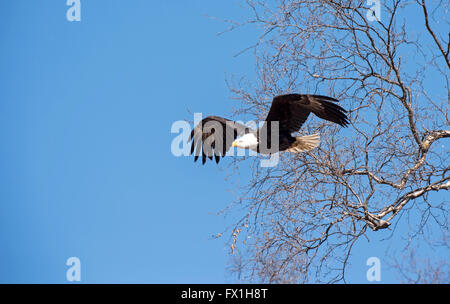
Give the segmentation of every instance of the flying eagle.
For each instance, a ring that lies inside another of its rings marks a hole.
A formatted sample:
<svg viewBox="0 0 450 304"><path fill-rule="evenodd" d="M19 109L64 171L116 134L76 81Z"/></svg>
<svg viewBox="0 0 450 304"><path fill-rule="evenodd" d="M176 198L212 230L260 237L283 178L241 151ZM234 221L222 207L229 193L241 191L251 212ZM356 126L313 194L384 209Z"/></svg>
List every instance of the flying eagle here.
<svg viewBox="0 0 450 304"><path fill-rule="evenodd" d="M190 155L195 151L194 162L198 159L201 153L203 165L208 157L210 159L215 158L216 164L232 146L252 150L262 154L270 154L280 151L284 151L296 153L311 150L319 145L319 135L315 134L306 136L294 137L290 134L298 131L305 122L311 112L317 116L345 127L349 124L345 109L335 104L338 100L330 97L319 95L293 94L286 94L274 97L268 114L262 127L257 130L252 130L247 126L222 117L214 116L209 116L205 118L195 126L190 135L188 142L192 141ZM274 123L278 121L278 134L270 134ZM272 145L273 135L278 139L278 145Z"/></svg>

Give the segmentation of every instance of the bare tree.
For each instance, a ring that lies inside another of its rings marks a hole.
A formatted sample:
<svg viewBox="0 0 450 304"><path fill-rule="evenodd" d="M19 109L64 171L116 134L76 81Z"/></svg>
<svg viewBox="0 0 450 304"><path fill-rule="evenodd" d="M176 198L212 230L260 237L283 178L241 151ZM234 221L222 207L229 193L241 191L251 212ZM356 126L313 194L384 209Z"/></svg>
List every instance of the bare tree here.
<svg viewBox="0 0 450 304"><path fill-rule="evenodd" d="M236 112L257 119L264 119L274 95L290 92L325 94L338 98L349 113L353 125L345 129L311 118L301 132L310 133L320 131L322 140L320 147L310 152L301 154L283 154L279 166L259 169L257 160L253 164L253 177L235 203L245 214L232 230L233 271L241 280L275 283L302 282L332 282L345 281L346 268L355 242L374 233L395 233L397 225L409 225L407 240L412 240L429 228L446 235L448 231L447 203L440 192L450 189L449 154L444 142L450 135L448 114L449 98L449 64L448 1L435 2L395 0L367 1L335 0L303 0L255 1L247 0L252 16L243 22L230 21L230 30L245 26L255 26L262 34L248 50L253 50L256 58L258 83L250 86L243 80L230 80L230 86L241 106ZM379 15L376 8L377 3L381 5Z"/></svg>

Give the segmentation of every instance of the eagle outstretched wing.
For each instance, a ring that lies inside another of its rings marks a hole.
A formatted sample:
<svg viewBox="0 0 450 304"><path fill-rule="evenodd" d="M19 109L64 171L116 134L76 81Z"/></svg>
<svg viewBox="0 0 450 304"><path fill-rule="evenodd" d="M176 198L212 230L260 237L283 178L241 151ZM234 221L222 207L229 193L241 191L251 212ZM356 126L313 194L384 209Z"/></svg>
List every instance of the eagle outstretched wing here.
<svg viewBox="0 0 450 304"><path fill-rule="evenodd" d="M233 142L237 137L242 135L251 131L249 127L231 120L217 116L208 116L196 125L192 131L188 139L188 142L192 141L190 153L191 155L195 152L194 161L197 161L201 153L203 165L206 161L207 156L212 161L213 155L217 164L222 156L223 158L231 146Z"/></svg>
<svg viewBox="0 0 450 304"><path fill-rule="evenodd" d="M280 132L287 132L292 133L298 131L306 120L311 112L321 118L338 124L344 127L350 122L345 114L347 111L334 103L339 101L330 97L319 95L295 94L287 94L274 97L272 104L266 119L266 124L270 125L270 122L278 120Z"/></svg>

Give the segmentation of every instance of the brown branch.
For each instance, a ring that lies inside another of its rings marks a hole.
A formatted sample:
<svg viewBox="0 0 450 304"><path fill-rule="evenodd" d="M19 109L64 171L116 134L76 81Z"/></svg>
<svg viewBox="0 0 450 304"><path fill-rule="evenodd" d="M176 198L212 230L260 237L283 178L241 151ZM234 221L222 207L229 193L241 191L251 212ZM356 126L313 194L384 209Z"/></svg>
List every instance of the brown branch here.
<svg viewBox="0 0 450 304"><path fill-rule="evenodd" d="M447 50L445 52L441 44L433 30L432 30L430 25L429 22L428 14L425 2L425 0L422 0L422 1L421 5L424 13L425 25L428 31L432 37L440 51L444 58L447 64L448 68L450 68L450 62L448 57L449 53L450 40L449 39ZM449 37L450 39L450 34L449 33Z"/></svg>

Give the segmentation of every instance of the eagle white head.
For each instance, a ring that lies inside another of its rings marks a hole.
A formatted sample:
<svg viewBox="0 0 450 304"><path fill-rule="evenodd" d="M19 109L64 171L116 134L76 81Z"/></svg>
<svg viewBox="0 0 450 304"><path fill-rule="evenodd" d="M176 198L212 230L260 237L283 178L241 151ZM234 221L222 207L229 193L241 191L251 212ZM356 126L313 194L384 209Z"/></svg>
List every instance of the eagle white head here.
<svg viewBox="0 0 450 304"><path fill-rule="evenodd" d="M232 143L232 147L236 147L244 149L247 149L256 150L258 143L257 137L252 133L248 133L237 139Z"/></svg>

